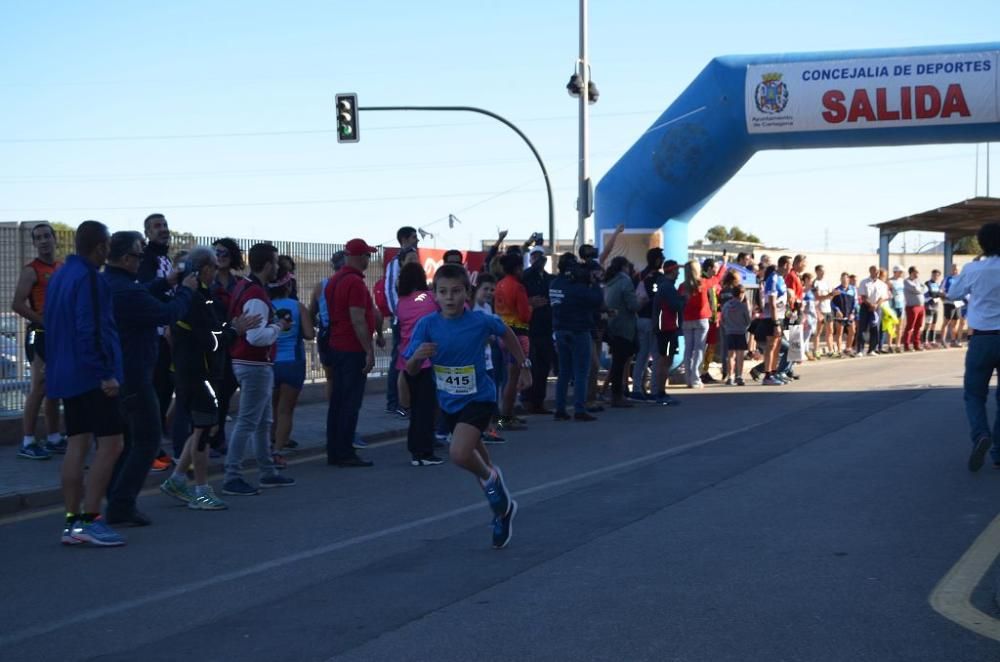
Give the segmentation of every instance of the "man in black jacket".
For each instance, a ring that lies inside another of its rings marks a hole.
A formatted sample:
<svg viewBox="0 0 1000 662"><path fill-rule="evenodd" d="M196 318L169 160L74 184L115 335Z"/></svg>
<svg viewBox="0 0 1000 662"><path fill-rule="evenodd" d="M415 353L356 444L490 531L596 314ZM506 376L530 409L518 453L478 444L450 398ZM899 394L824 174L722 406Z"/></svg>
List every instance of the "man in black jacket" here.
<svg viewBox="0 0 1000 662"><path fill-rule="evenodd" d="M604 301L602 290L592 278L584 265L579 264L572 253L565 253L559 259L559 276L554 279L549 288L553 324L559 356L559 371L556 392L555 420L570 420L566 407L569 379L574 381L574 419L578 421L592 421L597 419L586 411L586 400L591 359L592 344L591 333L594 317L599 313Z"/></svg>
<svg viewBox="0 0 1000 662"><path fill-rule="evenodd" d="M108 494L107 520L110 524L149 525L151 520L136 508L136 500L159 448L161 436L159 422L161 418L160 407L152 379L159 349L158 328L173 323L188 312L197 280L190 275L167 303L157 297L176 283L176 274L168 271L168 278L158 278L143 286L135 280L144 256L143 238L139 232L116 232L111 238L108 263L103 276L108 282L113 295L115 320L118 328L124 358L124 380L121 391L121 400L126 422L125 447L115 468Z"/></svg>
<svg viewBox="0 0 1000 662"><path fill-rule="evenodd" d="M167 279L173 270L172 262L168 255L171 237L169 225L163 214L153 212L144 221L144 231L148 242L143 253L136 276L139 283L148 285L159 279ZM159 349L153 375L153 382L159 402L162 429L166 431L165 417L173 396L173 386L170 368L171 364L170 347L166 334L169 325L163 325L159 331ZM172 287L157 290L156 295L162 301L169 301L173 291ZM157 470L164 470L170 466L167 455L160 453Z"/></svg>
<svg viewBox="0 0 1000 662"><path fill-rule="evenodd" d="M549 300L549 290L554 277L545 270L547 259L543 248L536 246L529 253L530 267L523 272L522 281L533 310L529 328L530 348L530 358L532 366L532 386L522 393L522 399L528 414L552 414L544 406L547 389L547 380L555 359L555 349L553 341L552 307Z"/></svg>

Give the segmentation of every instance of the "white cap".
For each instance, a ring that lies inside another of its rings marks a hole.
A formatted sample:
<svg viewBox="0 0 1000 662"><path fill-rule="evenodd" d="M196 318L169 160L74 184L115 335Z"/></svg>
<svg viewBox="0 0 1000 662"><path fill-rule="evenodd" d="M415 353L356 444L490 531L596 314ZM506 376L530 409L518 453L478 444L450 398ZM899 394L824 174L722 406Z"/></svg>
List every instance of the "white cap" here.
<svg viewBox="0 0 1000 662"><path fill-rule="evenodd" d="M902 272L905 270L899 265L895 265L893 268L893 272Z"/></svg>

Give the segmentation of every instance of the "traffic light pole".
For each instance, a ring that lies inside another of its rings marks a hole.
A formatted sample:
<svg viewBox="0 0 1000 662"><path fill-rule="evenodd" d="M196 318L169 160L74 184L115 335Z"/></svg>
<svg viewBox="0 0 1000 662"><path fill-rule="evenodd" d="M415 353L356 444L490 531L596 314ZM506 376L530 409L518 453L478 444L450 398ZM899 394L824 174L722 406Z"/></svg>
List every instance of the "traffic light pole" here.
<svg viewBox="0 0 1000 662"><path fill-rule="evenodd" d="M515 125L500 115L481 108L464 106L368 106L362 107L358 106L358 113L378 111L421 111L444 112L472 112L488 116L504 124L517 133L530 149L537 161L542 172L548 197L549 249L549 255L555 256L556 246L554 211L554 200L549 175L542 159L535 147L525 134Z"/></svg>

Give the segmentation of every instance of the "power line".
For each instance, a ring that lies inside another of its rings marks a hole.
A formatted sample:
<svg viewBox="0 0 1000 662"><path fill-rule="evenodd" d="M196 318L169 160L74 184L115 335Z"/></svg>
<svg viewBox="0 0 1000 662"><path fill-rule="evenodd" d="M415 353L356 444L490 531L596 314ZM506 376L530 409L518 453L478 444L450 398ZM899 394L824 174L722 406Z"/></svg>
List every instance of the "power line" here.
<svg viewBox="0 0 1000 662"><path fill-rule="evenodd" d="M303 129L301 130L285 130L207 133L177 134L160 134L125 136L54 137L12 138L0 138L0 143L13 144L96 142L113 142L208 139L217 138L237 138L316 135L336 134L336 129ZM366 131L386 131L422 128L436 128L481 125L481 122L450 122L366 127ZM535 122L574 119L574 116L563 115L519 119L518 122ZM630 111L628 112L600 114L593 116L599 118L606 118L649 114L656 111Z"/></svg>
<svg viewBox="0 0 1000 662"><path fill-rule="evenodd" d="M281 206L328 205L373 202L382 202L460 198L488 195L496 196L513 192L512 190L493 192L473 192L446 194L411 195L311 200L269 201L213 203L185 204L151 204L136 206L102 207L95 206L73 207L0 208L2 212L78 211L130 211L154 209L180 209ZM519 193L532 193L544 190L537 188L517 191ZM558 190L571 190L567 187Z"/></svg>

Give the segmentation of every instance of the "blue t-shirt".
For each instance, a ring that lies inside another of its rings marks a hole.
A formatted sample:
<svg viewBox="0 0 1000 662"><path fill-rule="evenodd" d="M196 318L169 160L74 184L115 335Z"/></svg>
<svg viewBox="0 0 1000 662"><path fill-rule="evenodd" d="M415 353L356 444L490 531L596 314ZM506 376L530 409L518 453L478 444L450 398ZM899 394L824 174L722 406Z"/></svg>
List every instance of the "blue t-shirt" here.
<svg viewBox="0 0 1000 662"><path fill-rule="evenodd" d="M780 274L775 271L765 281L763 295L761 317L765 319L771 318L771 312L769 304L769 298L772 294L775 296L777 317L779 321L784 319L787 302L787 295L788 289L784 279Z"/></svg>
<svg viewBox="0 0 1000 662"><path fill-rule="evenodd" d="M417 323L404 356L408 361L423 343L436 343L438 352L430 359L436 382L439 405L444 412L455 414L471 402L495 402L497 397L496 385L487 373L484 349L491 335L502 336L506 333L507 326L497 317L476 311L465 311L460 317L452 319L445 318L440 312L426 316Z"/></svg>
<svg viewBox="0 0 1000 662"><path fill-rule="evenodd" d="M304 345L301 333L301 316L298 301L290 298L272 300L272 305L276 310L283 309L289 310L292 315L292 324L290 328L279 335L276 344L276 354L274 359L276 363L301 362L305 360L304 351Z"/></svg>

